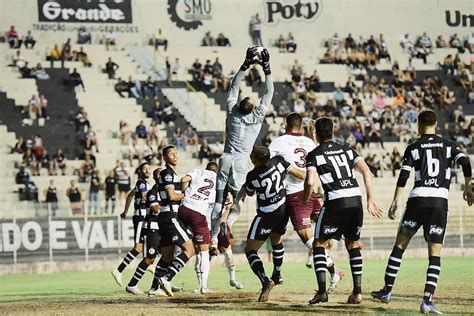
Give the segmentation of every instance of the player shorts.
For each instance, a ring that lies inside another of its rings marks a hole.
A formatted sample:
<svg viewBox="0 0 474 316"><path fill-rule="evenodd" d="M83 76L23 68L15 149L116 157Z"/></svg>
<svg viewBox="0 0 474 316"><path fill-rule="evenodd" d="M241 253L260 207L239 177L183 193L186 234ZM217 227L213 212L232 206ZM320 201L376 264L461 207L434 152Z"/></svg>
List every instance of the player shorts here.
<svg viewBox="0 0 474 316"><path fill-rule="evenodd" d="M286 231L285 208L284 204L272 212L267 213L261 212L257 210L257 214L251 224L247 237L247 239L264 241L269 238L270 233L275 233L280 235L284 235Z"/></svg>
<svg viewBox="0 0 474 316"><path fill-rule="evenodd" d="M110 200L115 201L116 199L115 191L114 193L107 193L107 191L105 195L105 199L106 201Z"/></svg>
<svg viewBox="0 0 474 316"><path fill-rule="evenodd" d="M300 191L286 196L286 216L287 218L286 223L290 219L295 231L304 229L311 228L311 218L312 213L319 211L320 207L319 203L314 192L310 195L310 200L306 203L303 202L304 191Z"/></svg>
<svg viewBox="0 0 474 316"><path fill-rule="evenodd" d="M160 239L161 247L165 247L174 245L179 246L183 244L191 238L192 234L184 225L179 219L176 213L172 212L161 212L158 216L159 229L160 235Z"/></svg>
<svg viewBox="0 0 474 316"><path fill-rule="evenodd" d="M118 184L118 188L119 192L129 192L130 190L130 184Z"/></svg>
<svg viewBox="0 0 474 316"><path fill-rule="evenodd" d="M443 244L447 226L448 210L443 208L425 208L413 207L408 201L407 206L399 227L399 232L405 235L414 236L420 227L423 226L424 236L425 241L439 244Z"/></svg>
<svg viewBox="0 0 474 316"><path fill-rule="evenodd" d="M190 209L183 205L181 205L178 210L178 216L181 221L185 226L190 228L192 232L194 242L199 245L206 244L210 244L210 234L208 222L205 216L196 211Z"/></svg>
<svg viewBox="0 0 474 316"><path fill-rule="evenodd" d="M146 222L144 217L142 216L134 215L132 218L133 225L134 229L134 243L137 244L139 243L143 243L144 238L146 231L145 226Z"/></svg>
<svg viewBox="0 0 474 316"><path fill-rule="evenodd" d="M238 192L246 181L246 176L249 170L249 155L242 155L225 153L220 156L219 162L219 169L217 177L217 190L224 190L227 185L230 192Z"/></svg>
<svg viewBox="0 0 474 316"><path fill-rule="evenodd" d="M356 241L360 239L360 235L363 224L363 207L361 206L342 208L333 208L324 206L322 207L316 224L315 233L315 239L320 239L324 240L333 239L340 240L343 234L345 238Z"/></svg>
<svg viewBox="0 0 474 316"><path fill-rule="evenodd" d="M231 237L232 239L231 233L231 229L227 222L225 222L221 224L219 232L217 237L218 243L218 248L219 250L223 250L229 248L231 244ZM225 229L223 229L222 225L225 225Z"/></svg>

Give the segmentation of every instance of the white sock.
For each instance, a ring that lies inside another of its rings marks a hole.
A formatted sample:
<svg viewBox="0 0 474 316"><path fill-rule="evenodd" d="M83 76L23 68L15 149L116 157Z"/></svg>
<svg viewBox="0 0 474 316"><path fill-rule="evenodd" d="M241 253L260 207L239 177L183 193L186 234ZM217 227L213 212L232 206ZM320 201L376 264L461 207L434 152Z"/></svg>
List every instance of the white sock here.
<svg viewBox="0 0 474 316"><path fill-rule="evenodd" d="M209 251L206 251L198 253L201 255L201 288L207 289L208 287L208 280L210 264Z"/></svg>
<svg viewBox="0 0 474 316"><path fill-rule="evenodd" d="M311 237L305 244L305 246L309 249L307 250L312 251L313 244L314 240L314 237Z"/></svg>
<svg viewBox="0 0 474 316"><path fill-rule="evenodd" d="M313 260L312 252L309 252L307 256L307 260L306 265L311 265Z"/></svg>
<svg viewBox="0 0 474 316"><path fill-rule="evenodd" d="M241 210L240 204L233 204L229 212L228 219L227 217L227 222L230 227L232 227L235 222L238 218L240 214L240 208Z"/></svg>
<svg viewBox="0 0 474 316"><path fill-rule="evenodd" d="M201 265L202 255L201 257L201 252L200 252L196 254L195 259L195 270L198 282L198 288L201 288L201 284L202 284L201 280L202 278Z"/></svg>
<svg viewBox="0 0 474 316"><path fill-rule="evenodd" d="M231 249L227 249L223 254L225 258L225 262L228 270L230 279L231 281L236 279L235 272L235 266L233 258L233 254Z"/></svg>

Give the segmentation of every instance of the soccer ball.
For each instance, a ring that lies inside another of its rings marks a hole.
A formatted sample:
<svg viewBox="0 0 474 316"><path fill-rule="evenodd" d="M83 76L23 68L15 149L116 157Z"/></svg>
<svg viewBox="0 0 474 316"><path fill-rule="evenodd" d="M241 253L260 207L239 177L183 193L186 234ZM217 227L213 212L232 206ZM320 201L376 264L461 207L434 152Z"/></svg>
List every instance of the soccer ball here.
<svg viewBox="0 0 474 316"><path fill-rule="evenodd" d="M254 57L253 60L254 62L258 62L262 60L261 55L261 54L264 49L264 47L260 46L253 46L250 48L256 48L257 52Z"/></svg>

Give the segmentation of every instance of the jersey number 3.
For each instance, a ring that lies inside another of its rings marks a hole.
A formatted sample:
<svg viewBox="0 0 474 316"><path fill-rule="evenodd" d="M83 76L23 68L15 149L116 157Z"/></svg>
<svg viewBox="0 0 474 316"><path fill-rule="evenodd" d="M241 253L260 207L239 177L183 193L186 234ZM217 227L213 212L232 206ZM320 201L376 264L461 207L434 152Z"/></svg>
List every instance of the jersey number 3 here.
<svg viewBox="0 0 474 316"><path fill-rule="evenodd" d="M297 161L295 161L295 165L300 168L305 168L306 166L306 161L307 153L305 149L301 148L297 148L294 150L294 154L298 154L299 156L299 160Z"/></svg>

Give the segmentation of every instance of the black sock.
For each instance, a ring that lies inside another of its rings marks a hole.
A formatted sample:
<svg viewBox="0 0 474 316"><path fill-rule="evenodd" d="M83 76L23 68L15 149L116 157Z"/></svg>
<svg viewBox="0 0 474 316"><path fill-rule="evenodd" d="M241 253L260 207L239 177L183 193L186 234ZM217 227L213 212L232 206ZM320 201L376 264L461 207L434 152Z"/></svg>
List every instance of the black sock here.
<svg viewBox="0 0 474 316"><path fill-rule="evenodd" d="M327 267L328 272L332 275L335 273L335 265L333 262L331 265Z"/></svg>
<svg viewBox="0 0 474 316"><path fill-rule="evenodd" d="M168 281L171 281L174 277L180 270L184 268L189 259L187 255L183 252L182 252L177 256L176 256L169 266L168 269L166 276Z"/></svg>
<svg viewBox="0 0 474 316"><path fill-rule="evenodd" d="M325 293L326 291L326 266L327 268L326 257L325 248L321 247L314 247L313 250L314 268L318 285L318 292L321 293Z"/></svg>
<svg viewBox="0 0 474 316"><path fill-rule="evenodd" d="M402 261L402 257L404 252L405 251L395 246L392 251L389 258L386 269L385 274L385 283L384 290L387 294L391 292L398 272Z"/></svg>
<svg viewBox="0 0 474 316"><path fill-rule="evenodd" d="M272 244L272 256L274 268L272 276L280 276L282 263L283 263L284 251L284 247L282 243L275 245Z"/></svg>
<svg viewBox="0 0 474 316"><path fill-rule="evenodd" d="M137 250L133 249L127 253L123 260L121 264L119 265L118 270L120 273L132 262L139 253Z"/></svg>
<svg viewBox="0 0 474 316"><path fill-rule="evenodd" d="M164 277L166 275L169 264L170 265L167 261L166 263L161 257L156 266L154 277L154 279L152 283L152 288L156 289L157 287L158 289L158 278Z"/></svg>
<svg viewBox="0 0 474 316"><path fill-rule="evenodd" d="M353 293L356 294L361 294L362 292L361 287L363 262L361 253L359 248L355 248L350 250L349 249L350 263L353 280Z"/></svg>
<svg viewBox="0 0 474 316"><path fill-rule="evenodd" d="M143 260L142 260L137 267L133 277L132 278L129 283L128 286L133 287L131 286L136 286L142 277L146 272L147 269L149 265Z"/></svg>
<svg viewBox="0 0 474 316"><path fill-rule="evenodd" d="M427 270L427 274L425 286L424 291L424 296L423 298L426 303L430 303L432 300L437 284L438 279L441 269L441 264L440 257L430 256L429 259L429 265Z"/></svg>
<svg viewBox="0 0 474 316"><path fill-rule="evenodd" d="M253 251L245 252L246 256L251 268L254 273L259 279L263 286L265 282L268 278L265 273L262 261L260 259L257 252L252 250Z"/></svg>

